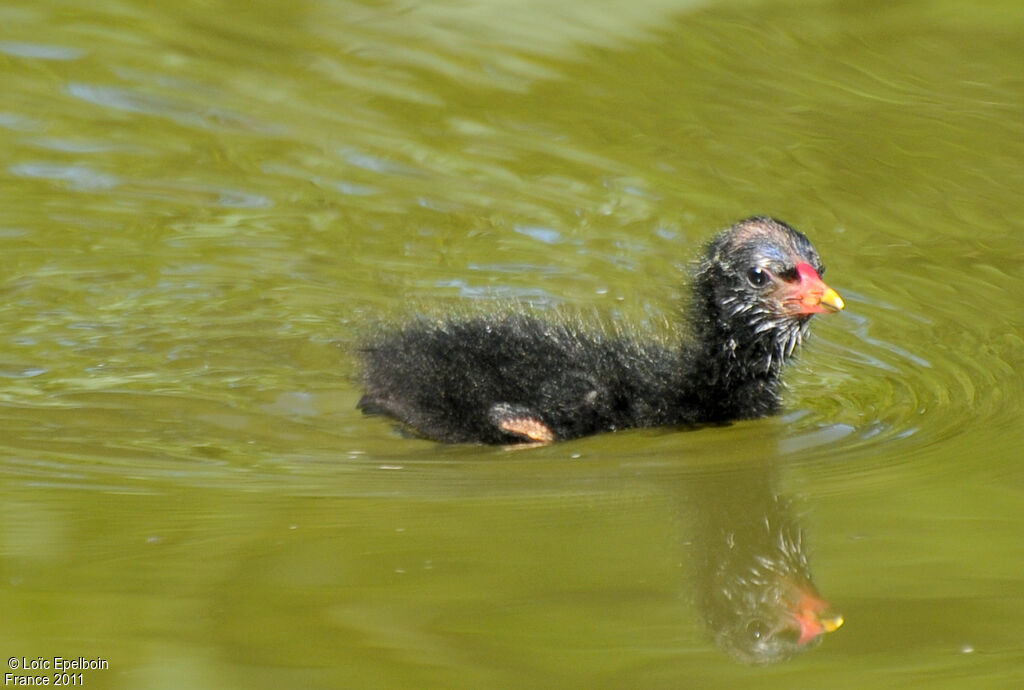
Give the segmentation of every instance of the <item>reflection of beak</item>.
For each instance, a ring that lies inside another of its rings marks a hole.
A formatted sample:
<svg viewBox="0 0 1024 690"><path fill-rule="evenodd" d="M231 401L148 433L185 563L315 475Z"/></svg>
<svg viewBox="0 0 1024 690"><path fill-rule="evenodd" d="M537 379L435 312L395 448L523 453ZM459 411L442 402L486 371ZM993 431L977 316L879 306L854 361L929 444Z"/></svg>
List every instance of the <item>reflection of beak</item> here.
<svg viewBox="0 0 1024 690"><path fill-rule="evenodd" d="M817 313L834 313L843 310L845 306L844 302L837 292L825 284L815 269L805 262L800 262L796 268L799 279L787 293L784 298L784 303L788 311L794 315L809 315Z"/></svg>
<svg viewBox="0 0 1024 690"><path fill-rule="evenodd" d="M821 618L812 615L802 614L797 614L795 618L799 628L800 635L798 640L798 644L803 645L808 643L827 633L833 632L842 626L844 622L843 616L837 614L829 617Z"/></svg>
<svg viewBox="0 0 1024 690"><path fill-rule="evenodd" d="M842 626L844 622L844 616L837 614L830 618L821 619L821 623L826 633L827 632L834 632Z"/></svg>
<svg viewBox="0 0 1024 690"><path fill-rule="evenodd" d="M823 634L833 632L840 628L844 622L843 616L830 611L828 603L822 599L811 594L804 593L801 597L797 610L792 614L800 633L798 643L802 645L811 642Z"/></svg>

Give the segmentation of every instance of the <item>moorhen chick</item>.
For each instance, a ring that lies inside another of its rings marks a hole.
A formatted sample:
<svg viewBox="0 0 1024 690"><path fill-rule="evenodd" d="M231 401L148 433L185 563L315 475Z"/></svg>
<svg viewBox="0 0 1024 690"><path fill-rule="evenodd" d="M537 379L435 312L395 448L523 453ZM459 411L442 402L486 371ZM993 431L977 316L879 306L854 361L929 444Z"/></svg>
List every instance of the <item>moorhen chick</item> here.
<svg viewBox="0 0 1024 690"><path fill-rule="evenodd" d="M689 315L690 338L677 346L647 342L522 315L499 315L436 322L424 319L378 336L361 348L366 392L358 404L365 413L389 415L423 437L449 443L544 443L626 428L717 423L765 416L779 409L780 370L803 340L812 314L843 310L843 299L822 281L823 266L808 237L780 220L761 216L741 221L717 235L710 243L694 277Z"/></svg>

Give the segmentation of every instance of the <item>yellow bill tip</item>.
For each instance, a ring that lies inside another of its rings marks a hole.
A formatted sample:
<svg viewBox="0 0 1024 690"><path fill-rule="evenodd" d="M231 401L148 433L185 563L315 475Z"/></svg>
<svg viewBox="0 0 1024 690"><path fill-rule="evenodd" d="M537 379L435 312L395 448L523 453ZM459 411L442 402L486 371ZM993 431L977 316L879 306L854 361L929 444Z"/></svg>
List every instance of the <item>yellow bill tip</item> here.
<svg viewBox="0 0 1024 690"><path fill-rule="evenodd" d="M834 312L838 312L844 310L845 304L843 300L835 290L831 288L827 288L820 298L820 304L829 311Z"/></svg>
<svg viewBox="0 0 1024 690"><path fill-rule="evenodd" d="M836 615L831 617L821 619L820 623L826 632L833 632L839 629L844 624L845 620L842 615Z"/></svg>

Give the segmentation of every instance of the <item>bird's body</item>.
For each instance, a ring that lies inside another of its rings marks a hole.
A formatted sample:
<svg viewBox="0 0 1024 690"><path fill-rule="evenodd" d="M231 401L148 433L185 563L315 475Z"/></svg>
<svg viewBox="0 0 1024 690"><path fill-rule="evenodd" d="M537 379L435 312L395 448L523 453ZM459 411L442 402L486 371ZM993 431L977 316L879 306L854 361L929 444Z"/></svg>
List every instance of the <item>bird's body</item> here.
<svg viewBox="0 0 1024 690"><path fill-rule="evenodd" d="M739 223L713 239L695 277L689 320L691 339L673 345L642 341L619 334L608 334L567 323L553 323L520 314L435 322L422 320L369 341L363 349L365 393L359 405L365 412L390 415L423 436L445 442L517 443L554 441L627 428L726 422L771 414L779 408L780 368L799 345L811 314L842 309L842 300L820 280L821 264L806 236L778 221L761 217Z"/></svg>
<svg viewBox="0 0 1024 690"><path fill-rule="evenodd" d="M384 339L368 353L366 374L371 385L361 407L398 418L427 437L450 442L510 443L516 436L501 428L502 419L538 419L560 440L624 428L698 422L694 410L687 410L680 401L678 353L662 346L635 342L624 337L600 335L562 323L552 323L521 315L481 317L449 323L418 322Z"/></svg>

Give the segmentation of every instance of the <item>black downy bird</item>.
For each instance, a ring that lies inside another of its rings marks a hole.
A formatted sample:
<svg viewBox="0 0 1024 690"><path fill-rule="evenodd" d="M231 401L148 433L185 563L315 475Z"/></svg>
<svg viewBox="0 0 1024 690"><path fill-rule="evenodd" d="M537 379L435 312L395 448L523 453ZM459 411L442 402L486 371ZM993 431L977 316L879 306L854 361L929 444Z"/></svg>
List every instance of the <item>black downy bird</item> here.
<svg viewBox="0 0 1024 690"><path fill-rule="evenodd" d="M420 320L366 342L361 350L366 393L357 405L366 413L391 416L422 437L450 443L545 443L627 428L721 423L770 415L780 408L780 370L802 342L813 314L843 310L843 299L822 281L823 268L817 252L804 234L776 219L761 216L741 221L717 235L709 244L694 276L688 322L691 337L675 347L597 332L523 315L500 315L439 322Z"/></svg>

